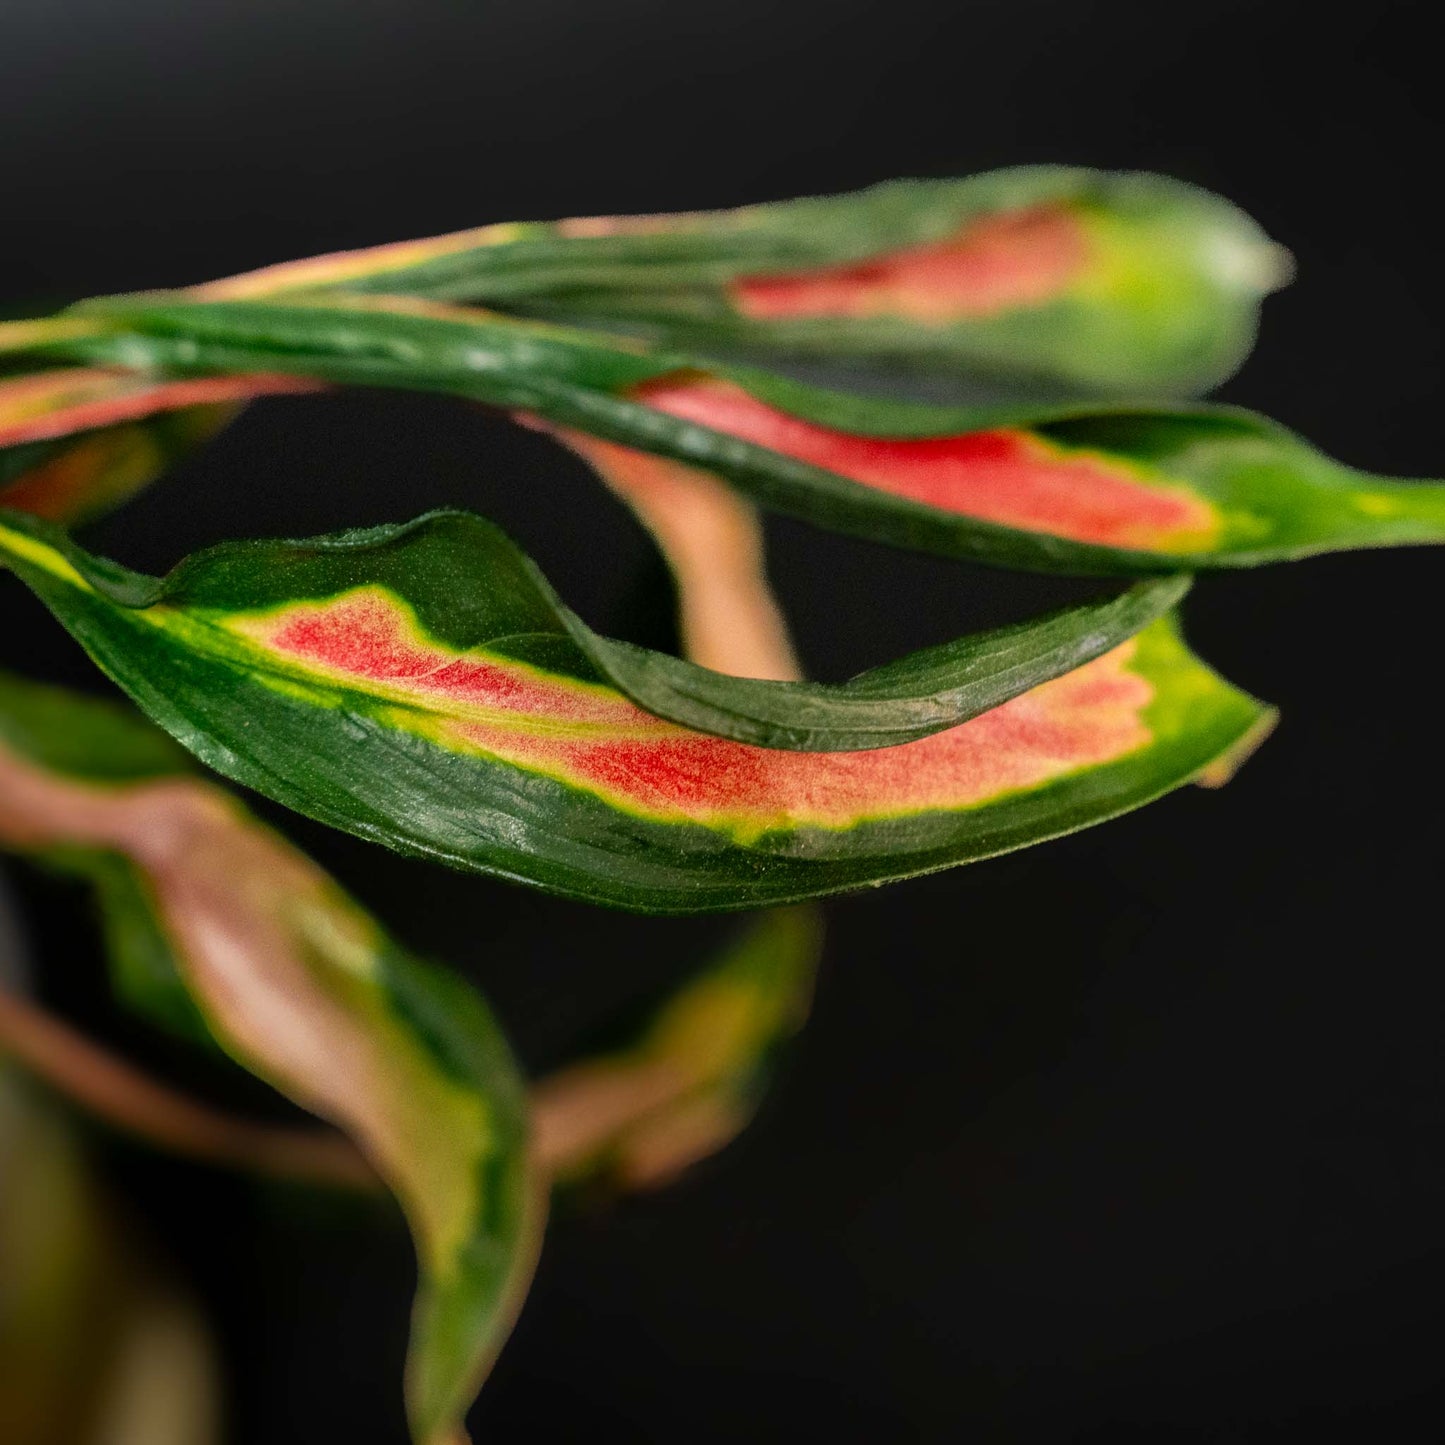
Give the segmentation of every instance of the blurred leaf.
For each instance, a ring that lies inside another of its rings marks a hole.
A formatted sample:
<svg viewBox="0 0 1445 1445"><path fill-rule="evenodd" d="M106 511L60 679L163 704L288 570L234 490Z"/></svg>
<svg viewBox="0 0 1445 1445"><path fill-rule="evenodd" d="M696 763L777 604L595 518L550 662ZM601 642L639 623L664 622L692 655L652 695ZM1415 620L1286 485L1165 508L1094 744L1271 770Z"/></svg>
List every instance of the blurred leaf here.
<svg viewBox="0 0 1445 1445"><path fill-rule="evenodd" d="M305 1107L347 1130L397 1195L416 1239L421 1272L408 1369L408 1397L415 1438L426 1445L455 1439L464 1412L507 1330L530 1271L540 1223L538 1189L530 1175L524 1091L505 1043L480 998L458 980L407 955L324 874L219 791L187 776L146 776L135 765L141 724L101 704L10 679L0 691L0 715L20 719L0 734L0 843L101 877L117 855L132 868L129 907L150 904L153 937L165 940L174 969L214 1037L239 1062ZM104 738L114 730L112 760L105 759Z"/></svg>
<svg viewBox="0 0 1445 1445"><path fill-rule="evenodd" d="M0 378L0 504L67 524L80 522L120 505L221 429L252 396L313 389L311 383L287 377L213 378L157 381L131 372L96 368L71 368Z"/></svg>
<svg viewBox="0 0 1445 1445"><path fill-rule="evenodd" d="M0 1063L0 1439L12 1445L212 1445L220 1439L216 1368L208 1334L192 1303L165 1278L137 1245L100 1189L66 1122Z"/></svg>
<svg viewBox="0 0 1445 1445"><path fill-rule="evenodd" d="M649 1187L664 1183L698 1159L723 1147L745 1127L754 1112L776 1050L804 1024L822 943L822 917L816 908L776 910L757 919L720 957L663 1001L625 1043L546 1078L535 1090L539 1156L552 1163L563 1183L599 1177L624 1188Z"/></svg>
<svg viewBox="0 0 1445 1445"><path fill-rule="evenodd" d="M508 309L638 327L668 344L739 348L772 354L883 360L919 368L1047 379L1090 390L1176 395L1209 388L1234 371L1253 344L1260 298L1289 278L1290 260L1243 212L1217 196L1163 176L1027 166L956 180L901 180L848 195L757 205L731 211L506 225L281 265L196 289L201 296L231 299L326 288L484 302Z"/></svg>
<svg viewBox="0 0 1445 1445"><path fill-rule="evenodd" d="M534 1090L539 1155L564 1182L601 1179L616 1187L645 1187L666 1182L693 1162L725 1146L749 1122L777 1048L805 1022L821 950L823 918L818 908L794 907L760 916L715 961L670 994L601 1053L542 1081ZM760 527L750 506L726 488L705 478L682 478L670 473L619 473L608 478L654 536L675 577L685 654L725 673L796 679L801 676L783 617L767 584Z"/></svg>

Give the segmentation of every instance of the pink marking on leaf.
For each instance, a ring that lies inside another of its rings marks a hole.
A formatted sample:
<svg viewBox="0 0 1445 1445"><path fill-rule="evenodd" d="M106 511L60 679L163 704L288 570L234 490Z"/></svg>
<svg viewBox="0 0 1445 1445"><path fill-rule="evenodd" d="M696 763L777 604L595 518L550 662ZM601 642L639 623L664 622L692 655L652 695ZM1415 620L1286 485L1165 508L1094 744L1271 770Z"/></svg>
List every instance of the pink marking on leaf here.
<svg viewBox="0 0 1445 1445"><path fill-rule="evenodd" d="M162 463L160 449L134 426L103 431L78 440L55 457L28 471L0 489L0 505L49 520L66 523L125 497L151 479Z"/></svg>
<svg viewBox="0 0 1445 1445"><path fill-rule="evenodd" d="M802 675L783 617L766 581L762 529L755 509L743 497L710 474L667 458L632 449L565 428L549 427L550 432L589 463L652 532L677 579L684 655L703 666L742 677L795 681ZM534 418L522 418L530 425L542 425Z"/></svg>
<svg viewBox="0 0 1445 1445"><path fill-rule="evenodd" d="M0 447L43 441L189 407L243 401L259 395L313 392L324 389L323 384L300 377L264 374L154 381L133 373L97 368L77 368L48 371L0 382Z"/></svg>
<svg viewBox="0 0 1445 1445"><path fill-rule="evenodd" d="M645 236L698 230L712 219L708 212L690 212L569 218L556 222L554 228L557 235L567 239L601 239L630 236Z"/></svg>
<svg viewBox="0 0 1445 1445"><path fill-rule="evenodd" d="M230 626L311 671L432 714L427 733L458 749L478 751L548 775L663 821L735 827L746 833L809 825L839 827L864 818L971 807L1012 791L1040 787L1077 770L1114 761L1147 745L1152 736L1141 715L1154 693L1148 680L1129 669L1132 643L955 728L912 743L868 752L816 754L765 749L699 733L652 716L608 688L571 682L481 654L457 653L422 637L402 606L378 591L344 596L331 603L306 603L265 617L232 619Z"/></svg>
<svg viewBox="0 0 1445 1445"><path fill-rule="evenodd" d="M398 610L398 604L380 589L362 589L323 603L301 603L259 618L232 618L227 625L277 653L326 668L331 674L431 701L441 699L458 710L493 710L544 723L587 722L624 728L640 710L610 689L579 683L568 683L519 663L480 652L458 653L423 641Z"/></svg>
<svg viewBox="0 0 1445 1445"><path fill-rule="evenodd" d="M891 252L859 263L778 275L752 276L735 282L731 290L734 303L741 314L756 319L897 317L928 325L995 315L1015 308L1040 305L1061 295L1090 262L1088 239L1078 218L1061 207L1041 206L986 217L972 223L948 240Z"/></svg>
<svg viewBox="0 0 1445 1445"><path fill-rule="evenodd" d="M1219 528L1214 507L1183 485L1139 480L1128 468L1097 454L1067 452L1024 430L1003 428L945 437L899 438L863 436L835 430L788 415L729 383L668 378L637 388L636 398L662 412L753 443L883 491L946 511L1012 527L1122 548L1181 551L1207 545Z"/></svg>
<svg viewBox="0 0 1445 1445"><path fill-rule="evenodd" d="M283 262L189 288L191 296L204 300L231 300L336 286L417 265L474 248L503 244L515 238L519 228L513 223L504 223L409 241L338 251L294 261Z"/></svg>

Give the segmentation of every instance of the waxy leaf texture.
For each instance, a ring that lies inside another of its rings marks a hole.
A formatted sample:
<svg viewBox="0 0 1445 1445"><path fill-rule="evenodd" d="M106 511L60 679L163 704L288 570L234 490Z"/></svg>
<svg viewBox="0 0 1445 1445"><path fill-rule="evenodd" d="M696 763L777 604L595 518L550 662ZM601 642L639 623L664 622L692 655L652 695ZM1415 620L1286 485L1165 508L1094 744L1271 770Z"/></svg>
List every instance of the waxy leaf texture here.
<svg viewBox="0 0 1445 1445"><path fill-rule="evenodd" d="M1185 649L1168 617L1087 663L961 724L910 743L863 752L793 753L717 738L655 717L603 682L550 610L535 606L531 630L521 629L499 570L437 566L438 555L469 556L495 529L463 514L439 514L410 525L292 543L231 544L200 554L160 583L88 557L43 523L12 513L0 520L0 554L144 711L215 769L315 818L405 851L596 901L651 911L700 911L794 901L985 857L1104 820L1186 781L1260 725L1265 709L1215 676Z"/></svg>

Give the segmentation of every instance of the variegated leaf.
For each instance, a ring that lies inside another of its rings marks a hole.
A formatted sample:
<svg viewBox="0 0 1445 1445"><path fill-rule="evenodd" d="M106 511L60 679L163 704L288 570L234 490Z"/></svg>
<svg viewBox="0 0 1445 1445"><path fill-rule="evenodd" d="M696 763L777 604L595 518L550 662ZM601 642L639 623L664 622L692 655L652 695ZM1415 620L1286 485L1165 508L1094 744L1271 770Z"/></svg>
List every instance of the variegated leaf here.
<svg viewBox="0 0 1445 1445"><path fill-rule="evenodd" d="M869 752L791 753L718 738L655 717L606 684L573 637L506 568L505 539L475 517L442 513L414 524L303 542L226 545L197 556L161 583L90 558L44 524L12 513L0 521L0 553L146 712L214 768L302 812L392 847L592 900L651 911L697 911L793 901L986 857L1101 821L1185 782L1261 726L1268 712L1218 678L1188 652L1167 617L1085 664L941 733Z"/></svg>
<svg viewBox="0 0 1445 1445"><path fill-rule="evenodd" d="M124 299L94 304L88 313L113 329L65 347L83 359L242 373L285 371L314 380L448 392L502 406L579 437L662 458L714 474L767 507L863 537L1003 566L1084 574L1131 574L1250 566L1328 551L1440 541L1445 537L1445 485L1378 478L1332 461L1277 425L1236 408L1080 403L950 407L832 393L751 369L711 367L683 354L655 352L612 337L529 324L430 303L381 298L275 303Z"/></svg>
<svg viewBox="0 0 1445 1445"><path fill-rule="evenodd" d="M228 377L158 380L117 369L74 367L0 378L0 504L56 521L75 523L119 505L220 429L248 399L258 395L313 390L313 384L295 377Z"/></svg>
<svg viewBox="0 0 1445 1445"><path fill-rule="evenodd" d="M797 907L766 912L714 961L663 1000L626 1041L544 1079L535 1090L539 1158L552 1162L562 1183L600 1177L624 1188L648 1187L667 1182L681 1170L735 1138L752 1116L773 1055L806 1019L821 946L823 921L817 908Z"/></svg>
<svg viewBox="0 0 1445 1445"><path fill-rule="evenodd" d="M0 844L105 879L120 859L129 871L133 907L146 906L176 974L208 1031L236 1060L309 1109L346 1129L397 1195L416 1238L421 1273L407 1377L409 1411L418 1445L451 1445L482 1375L505 1335L530 1271L540 1225L540 1189L530 1169L524 1091L505 1043L480 998L450 975L410 957L311 863L210 785L175 771L175 755L146 725L109 705L6 678L0 688Z"/></svg>
<svg viewBox="0 0 1445 1445"><path fill-rule="evenodd" d="M919 366L1054 380L1092 390L1174 395L1208 388L1235 369L1253 342L1260 298L1289 278L1291 260L1242 212L1217 196L1163 176L1029 166L956 180L891 182L854 194L752 206L733 211L504 225L280 265L196 289L202 297L233 299L329 289L475 301L506 309L640 328L666 343L838 358L859 356Z"/></svg>

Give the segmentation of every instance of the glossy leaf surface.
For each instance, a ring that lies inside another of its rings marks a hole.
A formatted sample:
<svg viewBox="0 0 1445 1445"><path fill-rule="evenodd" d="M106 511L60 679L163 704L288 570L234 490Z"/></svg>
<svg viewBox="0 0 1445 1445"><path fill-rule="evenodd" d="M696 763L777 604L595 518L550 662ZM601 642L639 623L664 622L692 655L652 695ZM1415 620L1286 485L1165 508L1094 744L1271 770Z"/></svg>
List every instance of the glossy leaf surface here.
<svg viewBox="0 0 1445 1445"><path fill-rule="evenodd" d="M975 717L1110 650L1172 607L1187 589L1187 578L1141 582L1119 596L1066 608L1041 618L925 649L836 686L728 676L681 659L597 635L564 605L536 567L495 527L467 514L454 513L423 520L410 531L390 566L420 580L429 570L446 579L467 577L487 598L476 610L487 618L474 643L525 662L533 649L575 651L571 669L582 678L606 681L652 714L710 733L761 746L808 751L866 750L918 739Z"/></svg>
<svg viewBox="0 0 1445 1445"><path fill-rule="evenodd" d="M834 687L801 682L785 626L763 572L761 532L748 502L708 476L677 464L573 434L566 440L592 464L653 535L677 580L683 641L689 659L708 658L707 669L611 642L605 654L589 647L589 655L611 682L648 710L675 721L736 740L806 751L858 750L913 740L966 720L1105 652L1175 605L1189 588L1184 576L1138 585L1120 596L923 650ZM776 683L746 680L749 670Z"/></svg>
<svg viewBox="0 0 1445 1445"><path fill-rule="evenodd" d="M505 1044L482 1000L452 976L410 957L313 865L211 785L176 773L176 754L164 737L117 707L7 678L0 682L0 845L105 879L118 858L131 870L130 908L150 908L152 930L207 1029L236 1060L302 1105L347 1129L398 1196L416 1239L421 1271L408 1370L408 1401L417 1441L453 1442L479 1380L509 1327L517 1294L529 1275L538 1224L536 1190L528 1175L524 1090Z"/></svg>
<svg viewBox="0 0 1445 1445"><path fill-rule="evenodd" d="M483 313L384 298L347 303L197 303L126 298L92 305L115 333L67 345L77 356L239 372L284 371L328 382L444 391L507 407L558 428L712 472L767 507L862 537L998 565L1087 574L1132 574L1254 565L1328 551L1438 541L1445 537L1445 485L1376 478L1330 460L1287 431L1247 412L1227 408L1073 404L949 407L828 392L753 370L702 367L693 357L655 352L609 337L505 320Z"/></svg>
<svg viewBox="0 0 1445 1445"><path fill-rule="evenodd" d="M542 612L527 632L498 610L502 577L437 565L437 553L490 528L473 518L443 513L411 525L293 543L233 544L199 555L160 583L88 557L43 524L11 513L0 524L0 553L145 712L217 770L318 819L403 850L600 902L653 911L698 911L796 900L970 861L1100 822L1186 781L1260 724L1265 711L1193 659L1166 618L1099 658L967 722L912 743L860 753L791 753L715 738L654 717L599 680L573 641ZM499 639L499 616L514 630Z"/></svg>

